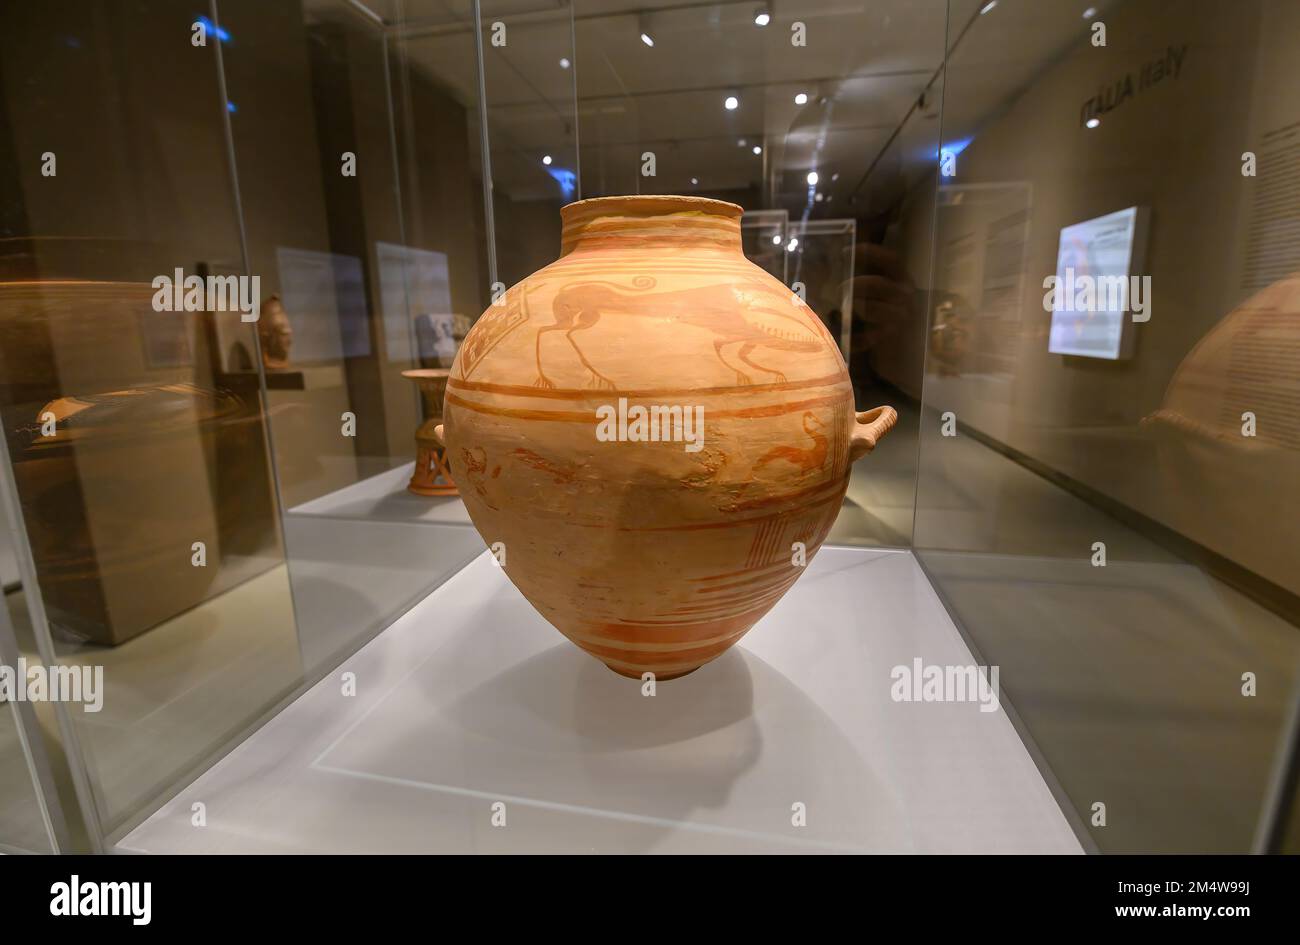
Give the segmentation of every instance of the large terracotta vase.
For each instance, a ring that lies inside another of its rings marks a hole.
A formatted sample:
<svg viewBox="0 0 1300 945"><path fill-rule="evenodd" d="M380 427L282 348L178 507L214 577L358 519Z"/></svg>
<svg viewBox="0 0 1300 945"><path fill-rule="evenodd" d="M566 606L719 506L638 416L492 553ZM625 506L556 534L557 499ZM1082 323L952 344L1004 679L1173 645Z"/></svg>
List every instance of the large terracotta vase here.
<svg viewBox="0 0 1300 945"><path fill-rule="evenodd" d="M871 450L897 419L890 406L855 415L850 379L836 342L800 298L741 254L740 206L696 197L641 196L585 200L563 208L562 257L512 288L480 317L457 354L448 384L440 433L471 519L521 593L566 637L622 675L665 679L686 674L723 653L759 620L798 579L832 527L846 490L852 462Z"/></svg>

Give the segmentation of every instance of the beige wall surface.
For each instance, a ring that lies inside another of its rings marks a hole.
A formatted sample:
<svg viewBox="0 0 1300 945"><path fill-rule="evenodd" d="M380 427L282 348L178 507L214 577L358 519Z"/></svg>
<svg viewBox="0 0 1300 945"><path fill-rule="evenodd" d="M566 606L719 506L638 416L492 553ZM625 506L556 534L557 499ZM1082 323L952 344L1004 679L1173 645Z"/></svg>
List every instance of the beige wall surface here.
<svg viewBox="0 0 1300 945"><path fill-rule="evenodd" d="M380 243L446 255L452 312L476 317L488 288L478 269L475 203L482 192L471 174L465 109L404 60L400 44L391 45L386 59L379 33L341 5L319 5L308 18L299 3L266 4L252 0L224 0L221 21L236 37L224 54L229 96L238 107L231 120L251 270L261 275L263 298L281 290L280 252L286 250L351 257L366 271L365 313L369 337L369 352L311 359L298 346L289 366L303 375L302 389L273 389L268 393L283 502L288 509L414 458L414 431L420 421L416 389L400 372L418 366L410 320L421 313L417 301L405 292L384 291ZM342 177L342 152L356 155L356 177ZM344 412L356 415L357 437L342 436ZM296 318L335 318L334 311L289 313ZM334 301L340 312L351 301L340 295Z"/></svg>
<svg viewBox="0 0 1300 945"><path fill-rule="evenodd" d="M1272 0L1233 4L1136 0L1106 11L1107 45L1098 49L1084 35L976 134L957 161L957 175L941 182L935 246L935 301L950 297L969 307L973 345L956 373L927 368L926 403L1133 509L1294 592L1300 592L1300 496L1300 283L1283 281L1300 259L1300 233L1294 228L1300 188L1283 180L1300 157L1300 5ZM1055 273L1059 233L1063 227L1132 206L1149 208L1150 227L1141 274L1151 276L1151 320L1138 326L1132 359L1104 361L1048 353L1051 314L1043 307L1043 278ZM1084 128L1081 110L1087 100L1131 75L1136 93L1102 115L1099 128ZM976 83L988 64L964 64L959 48L947 73L945 111L959 113L964 82ZM931 517L915 537L918 546L950 547ZM1143 69L1158 60L1178 64L1157 83L1142 83ZM1259 176L1242 176L1242 154L1259 154ZM1242 437L1240 414L1256 413L1258 436ZM1021 256L1013 282L1008 286L1007 260ZM926 201L916 200L913 214L929 213ZM912 271L924 271L924 260L912 259Z"/></svg>

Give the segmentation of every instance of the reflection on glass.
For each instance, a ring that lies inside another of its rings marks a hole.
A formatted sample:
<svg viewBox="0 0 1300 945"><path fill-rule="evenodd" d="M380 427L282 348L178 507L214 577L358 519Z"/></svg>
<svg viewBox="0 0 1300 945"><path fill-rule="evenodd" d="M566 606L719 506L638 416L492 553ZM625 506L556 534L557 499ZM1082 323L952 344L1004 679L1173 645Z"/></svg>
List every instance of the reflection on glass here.
<svg viewBox="0 0 1300 945"><path fill-rule="evenodd" d="M920 398L924 313L920 292L928 264L928 228L903 211L922 196L939 142L937 71L942 61L947 4L890 2L821 10L806 23L795 8L773 11L765 25L756 23L752 7L730 3L683 5L646 12L615 5L575 9L577 104L583 195L684 194L723 199L743 207L742 240L747 257L804 298L843 347L860 409L887 402L900 409L902 420L866 468L856 470L831 542L904 546L910 543L916 452L916 401ZM813 34L810 46L797 39L797 21ZM925 99L924 114L909 122L917 99Z"/></svg>
<svg viewBox="0 0 1300 945"><path fill-rule="evenodd" d="M1001 665L1003 686L1088 841L1103 851L1246 851L1256 842L1287 712L1300 674L1300 545L1292 525L1300 511L1300 386L1295 335L1300 236L1278 223L1296 214L1293 181L1298 96L1291 48L1300 25L1294 5L1261 0L1237 5L1229 23L1212 2L1170 6L1145 0L1096 5L1114 43L1091 44L1090 21L1056 6L1008 0L972 23L950 55L943 121L948 164L940 173L915 536L918 554L985 660ZM1059 38L1060 53L1041 61L1011 44L1001 26L1011 23ZM1257 174L1243 174L1246 150L1258 156Z"/></svg>
<svg viewBox="0 0 1300 945"><path fill-rule="evenodd" d="M5 10L0 64L6 116L4 147L15 154L51 153L55 166L16 160L17 180L7 181L0 255L0 413L36 577L10 595L17 617L32 613L37 626L20 629L19 641L49 634L50 652L65 667L103 667L103 709L69 708L97 819L108 834L130 821L146 802L212 753L298 678L298 660L287 596L258 375L231 363L234 352L257 350L253 328L234 311L197 296L177 310L157 280L180 271L197 282L242 275L238 227L229 190L221 112L193 105L220 100L216 59L173 37L172 27L190 15L180 4L158 3L124 12L110 24L86 3Z"/></svg>
<svg viewBox="0 0 1300 945"><path fill-rule="evenodd" d="M23 665L9 612L10 601L0 601L0 854L30 852L48 853L54 851L54 841L42 802L36 766L33 762L33 740L41 738L33 702L19 702L24 696L18 670ZM17 578L15 541L9 530L8 517L2 507L8 503L0 502L0 577L4 578L7 596L10 588L17 588L9 580ZM34 750L44 751L38 744Z"/></svg>

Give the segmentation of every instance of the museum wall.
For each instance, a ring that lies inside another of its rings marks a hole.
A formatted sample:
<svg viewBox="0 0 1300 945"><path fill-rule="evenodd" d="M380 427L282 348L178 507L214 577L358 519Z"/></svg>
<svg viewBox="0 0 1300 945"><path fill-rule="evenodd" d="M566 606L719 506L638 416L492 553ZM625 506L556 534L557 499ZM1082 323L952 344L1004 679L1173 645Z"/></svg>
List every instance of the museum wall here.
<svg viewBox="0 0 1300 945"><path fill-rule="evenodd" d="M7 588L6 601L25 658L38 660L29 642L45 637L60 665L104 665L104 712L90 718L73 717L97 818L110 830L299 679L291 616L267 440L268 425L256 373L230 370L229 350L255 346L254 330L234 313L156 310L151 280L160 274L234 274L244 271L238 214L231 187L215 57L190 43L194 10L185 4L148 0L127 6L96 3L6 4L0 12L0 154L8 154L0 260L0 406L26 538L35 560L37 583ZM38 419L49 414L57 421L50 430Z"/></svg>
<svg viewBox="0 0 1300 945"><path fill-rule="evenodd" d="M461 100L452 90L442 85L425 65L414 44L399 43L390 47L396 127L395 132L402 193L401 210L405 238L413 247L447 254L452 312L475 320L491 301L484 255L486 246L481 169L478 151L472 146L478 127L470 122L473 103ZM459 40L472 46L473 34L467 31Z"/></svg>
<svg viewBox="0 0 1300 945"><path fill-rule="evenodd" d="M1144 1L1116 4L1105 15L1108 45L1094 48L1085 34L976 133L957 159L955 176L941 180L934 287L936 305L948 298L971 311L974 341L959 371L930 371L925 388L927 404L1060 474L1168 527L1293 593L1300 592L1300 543L1295 538L1296 496L1281 484L1296 480L1300 422L1294 411L1295 346L1247 351L1250 326L1242 325L1213 378L1195 364L1178 373L1191 352L1238 308L1279 308L1295 322L1296 284L1278 283L1286 267L1300 265L1295 234L1258 218L1256 200L1265 180L1241 175L1242 152L1253 151L1276 172L1294 159L1300 7L1283 2L1244 2L1225 15L1221 4ZM1145 272L1152 278L1151 321L1138 326L1131 360L1103 361L1048 353L1049 312L1043 310L1042 278L1055 272L1060 228L1134 205L1151 208ZM1079 110L1087 99L1161 57L1172 63L1170 50L1183 50L1179 67L1104 114L1099 128L1083 128ZM1160 421L1160 410L1176 405L1180 387L1208 385L1220 391L1203 402L1215 415L1191 418L1215 432L1208 440ZM987 246L1026 219L1016 292L994 283ZM959 49L949 69L947 109L959 111L964 87L974 97L989 63L964 61ZM954 547L939 518L920 515L915 540L920 546ZM1238 433L1240 412L1249 409L1258 414L1258 439L1246 442ZM1262 240L1271 247L1272 267L1250 266L1246 257ZM914 226L931 210L920 197L910 206ZM919 241L912 249L913 268L930 247ZM1255 380L1226 376L1231 372L1255 372ZM1272 285L1268 300L1250 299Z"/></svg>
<svg viewBox="0 0 1300 945"><path fill-rule="evenodd" d="M230 118L240 177L240 195L253 271L262 275L264 297L295 292L281 283L288 274L316 307L287 313L298 324L288 372L299 376L286 387L269 382L269 400L283 495L288 509L410 460L419 407L415 387L400 372L419 363L412 320L431 308L414 283L420 251L443 258L445 269L438 291L448 295L453 313L478 315L487 285L479 273L475 211L481 192L473 183L465 111L392 43L386 57L382 37L342 4L316 4L307 16L300 4L268 4L231 0L221 5L222 24L237 38L223 49L229 96L238 108ZM355 437L340 434L345 410L356 416ZM356 154L356 176L342 173L344 152ZM327 282L332 267L334 287L312 283L313 266Z"/></svg>
<svg viewBox="0 0 1300 945"><path fill-rule="evenodd" d="M298 313L281 261L281 249L328 253L330 245L312 95L312 78L301 8L297 2L265 4L228 0L220 6L221 26L234 38L222 48L228 100L234 107L230 120L250 270L260 276L263 301L280 295L292 323L297 322L290 363L302 376L302 390L271 389L268 394L271 427L281 481L282 498L287 508L354 482L359 477L353 441L340 436L341 416L350 407L343 358L322 339L314 345L310 322L319 323L327 313Z"/></svg>
<svg viewBox="0 0 1300 945"><path fill-rule="evenodd" d="M927 309L929 296L935 199L935 174L927 173L903 194L896 207L882 220L862 221L874 225L860 226L858 231L865 234L854 275L859 278L877 276L888 279L895 291L904 295L895 306L886 307L869 300L867 288L858 294L861 301L856 304L863 317L877 324L877 330L868 348L871 368L878 377L918 403L922 400L928 322ZM882 234L878 240L871 239L873 229Z"/></svg>

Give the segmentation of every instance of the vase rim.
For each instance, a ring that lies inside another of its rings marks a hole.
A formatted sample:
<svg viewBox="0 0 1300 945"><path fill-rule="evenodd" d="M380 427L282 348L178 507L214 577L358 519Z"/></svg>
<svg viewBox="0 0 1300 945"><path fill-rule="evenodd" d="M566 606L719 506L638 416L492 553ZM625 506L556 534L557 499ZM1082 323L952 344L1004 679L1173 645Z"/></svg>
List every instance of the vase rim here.
<svg viewBox="0 0 1300 945"><path fill-rule="evenodd" d="M563 223L567 224L577 217L595 210L606 210L615 213L650 216L683 212L705 213L738 220L744 212L743 207L730 202L707 197L671 195L614 195L584 199L565 205L560 211Z"/></svg>

